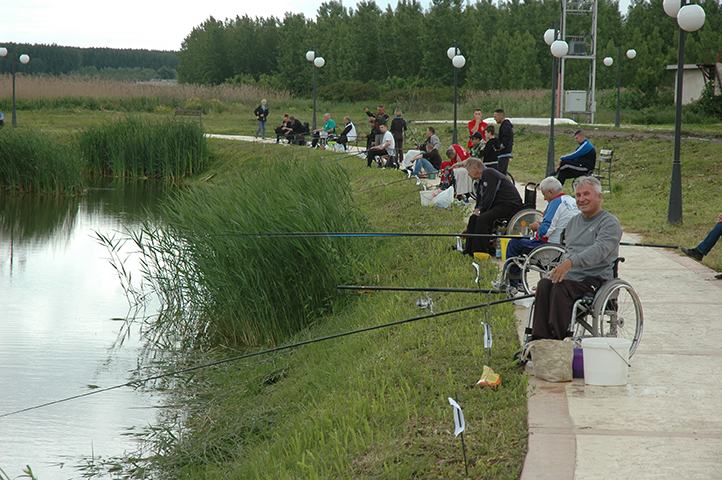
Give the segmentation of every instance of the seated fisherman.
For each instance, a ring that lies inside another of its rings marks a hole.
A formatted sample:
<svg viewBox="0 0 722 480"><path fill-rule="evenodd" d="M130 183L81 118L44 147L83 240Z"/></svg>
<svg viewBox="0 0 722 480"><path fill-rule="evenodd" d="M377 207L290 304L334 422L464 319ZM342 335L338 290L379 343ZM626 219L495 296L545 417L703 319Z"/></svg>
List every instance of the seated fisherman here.
<svg viewBox="0 0 722 480"><path fill-rule="evenodd" d="M509 241L506 252L507 259L520 255L524 249L532 249L547 243L561 244L561 234L570 219L580 213L574 198L564 193L561 183L555 177L548 177L540 182L539 187L544 198L548 203L541 222L537 221L530 224L529 228L536 232L534 238L514 238ZM509 268L510 278L491 282L494 289L501 291L505 289L508 285L518 290L521 271L517 265L511 264Z"/></svg>
<svg viewBox="0 0 722 480"><path fill-rule="evenodd" d="M411 158L410 160L414 165L413 170L408 174L419 175L422 169L427 173L435 173L440 169L442 161L441 157L437 149L433 145L432 143L426 143L424 148L425 152L420 153Z"/></svg>
<svg viewBox="0 0 722 480"><path fill-rule="evenodd" d="M347 143L356 141L357 137L356 129L349 116L345 116L343 120L344 120L345 127L337 139L337 142L342 145L346 149L347 147Z"/></svg>
<svg viewBox="0 0 722 480"><path fill-rule="evenodd" d="M302 123L297 119L291 115L287 124L284 128L285 134L289 141L292 141L295 137L304 133L304 128Z"/></svg>
<svg viewBox="0 0 722 480"><path fill-rule="evenodd" d="M581 214L570 218L565 230L565 240L566 252L561 263L551 271L549 278L543 279L537 284L532 331L532 339L548 338L561 340L568 336L574 302L586 293L595 291L607 281L613 278L613 265L619 255L619 245L622 235L622 229L617 217L601 208L602 198L601 185L598 179L587 175L574 180L574 186L576 202Z"/></svg>
<svg viewBox="0 0 722 480"><path fill-rule="evenodd" d="M477 199L476 207L469 219L467 226L462 232L462 237L464 233L474 234L491 234L494 223L497 219L506 218L515 210L522 206L523 202L517 189L505 175L496 170L487 167L478 159L470 158L459 164L467 170L470 177L474 180L478 180ZM488 237L467 237L466 246L462 253L472 255L476 252L489 252L490 244Z"/></svg>
<svg viewBox="0 0 722 480"><path fill-rule="evenodd" d="M313 130L312 148L316 147L320 139L324 139L324 143L327 138L335 133L336 124L331 118L330 113L325 113L323 118L325 122L323 127Z"/></svg>
<svg viewBox="0 0 722 480"><path fill-rule="evenodd" d="M393 136L388 130L388 126L384 121L380 121L379 128L382 135L381 145L372 147L371 149L367 151L367 167L370 167L372 161L377 160L379 168L385 168L386 163L385 156L393 156L395 148Z"/></svg>
<svg viewBox="0 0 722 480"><path fill-rule="evenodd" d="M470 156L469 152L461 146L456 144L453 144L446 150L445 155L450 160L441 162L440 170L442 171L441 183L444 184L444 183L448 184L448 174L451 170L452 166L465 160Z"/></svg>
<svg viewBox="0 0 722 480"><path fill-rule="evenodd" d="M288 126L289 122L289 114L285 113L283 117L283 119L281 125L275 128L275 132L277 137L276 142L278 143L280 137L286 134L286 127Z"/></svg>
<svg viewBox="0 0 722 480"><path fill-rule="evenodd" d="M595 168L596 160L596 151L593 145L586 139L582 130L579 130L574 133L574 139L579 145L575 151L570 154L561 157L557 168L555 174L562 185L564 185L566 179L576 178L581 176L590 175Z"/></svg>

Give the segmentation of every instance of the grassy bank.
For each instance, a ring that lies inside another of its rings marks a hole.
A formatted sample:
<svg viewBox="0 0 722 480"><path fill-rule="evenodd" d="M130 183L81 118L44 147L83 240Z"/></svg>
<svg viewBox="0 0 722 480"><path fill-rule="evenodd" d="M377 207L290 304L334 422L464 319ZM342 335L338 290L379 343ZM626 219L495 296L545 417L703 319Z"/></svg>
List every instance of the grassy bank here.
<svg viewBox="0 0 722 480"><path fill-rule="evenodd" d="M513 310L507 305L485 310L463 312L307 346L197 373L191 378L175 383L173 401L184 409L169 411L164 429L152 432L159 455L153 464L167 478L443 478L463 476L464 468L459 440L453 436L453 416L447 397L456 397L464 409L467 422L466 443L471 478L518 478L526 449L526 379L510 359L518 347ZM338 280L376 285L474 287L475 272L470 260L448 250L453 240L446 238L367 238L357 244L366 259L361 278L342 278ZM380 187L391 179L403 179L400 173L366 168L363 160L352 158L337 161L348 170L356 204L368 219L372 230L442 232L456 231L464 221L461 209L439 210L420 206L417 186L411 180ZM415 305L421 292L376 293L338 292L346 298L315 324L289 339L299 341L429 314ZM264 157L278 163L290 154L298 155L294 161L313 165L338 159L329 153L302 149L212 141L220 160L208 173L220 185L245 165L259 165ZM483 389L474 386L486 361L481 320L493 325L494 345L489 363L503 376L501 387ZM431 294L436 312L487 302L487 296L460 294ZM304 270L297 257L279 251L278 260L286 268ZM199 362L239 354L237 350L219 348L194 361ZM493 264L481 263L481 283L495 277ZM349 240L338 237L336 249Z"/></svg>

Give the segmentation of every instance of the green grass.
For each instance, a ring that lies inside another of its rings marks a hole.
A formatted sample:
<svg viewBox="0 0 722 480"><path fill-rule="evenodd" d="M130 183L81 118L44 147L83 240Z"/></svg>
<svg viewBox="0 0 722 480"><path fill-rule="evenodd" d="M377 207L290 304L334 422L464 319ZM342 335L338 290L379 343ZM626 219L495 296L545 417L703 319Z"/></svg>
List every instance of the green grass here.
<svg viewBox="0 0 722 480"><path fill-rule="evenodd" d="M76 194L82 192L83 184L81 158L75 145L64 138L47 135L34 129L26 128L21 129L5 128L0 132L0 190L13 193L58 194Z"/></svg>
<svg viewBox="0 0 722 480"><path fill-rule="evenodd" d="M88 172L96 175L130 177L145 177L159 179L178 179L204 170L208 162L209 154L203 128L195 122L177 121L170 118L145 118L125 116L117 120L110 120L83 130L79 135L79 147L83 155Z"/></svg>
<svg viewBox="0 0 722 480"><path fill-rule="evenodd" d="M183 412L169 409L165 424L151 432L160 456L153 459L156 470L169 478L443 478L462 476L464 471L459 439L453 437L453 416L447 397L457 397L465 411L468 426L465 436L471 478L519 478L526 448L526 378L510 360L518 345L512 306L504 305L491 308L487 314L479 309L316 344L200 372L173 385L172 402L183 405ZM197 182L217 185L207 189L224 191L237 184L230 173L250 163L260 173L262 161L290 162L290 170L299 176L296 164L316 173L319 164L325 168L342 164L350 177L356 205L366 215L371 230L445 232L460 230L464 215L460 209L442 210L420 206L417 187L412 180L372 189L402 174L365 168L365 161L355 158L341 159L334 154L293 147L247 145L217 140L211 141L219 161ZM321 242L325 249L356 249L356 264L337 272L334 282L382 285L474 287L475 272L469 259L449 250L451 238L367 238L352 245L347 238L308 240ZM427 314L414 304L423 293L395 292L363 293L341 292L322 318L285 341L303 340ZM504 377L500 388L475 387L486 359L481 321L490 322L495 335L490 364ZM432 294L436 312L486 302L487 296L460 294ZM304 259L279 247L277 261L293 279L311 274ZM193 363L239 354L239 350L219 346L211 352L193 357ZM481 262L483 283L496 276L495 267L489 262ZM287 282L279 288L294 289L299 285ZM271 276L280 274L276 267L269 267ZM304 192L315 192L307 180ZM283 184L275 190L284 199ZM294 179L282 179L297 187Z"/></svg>

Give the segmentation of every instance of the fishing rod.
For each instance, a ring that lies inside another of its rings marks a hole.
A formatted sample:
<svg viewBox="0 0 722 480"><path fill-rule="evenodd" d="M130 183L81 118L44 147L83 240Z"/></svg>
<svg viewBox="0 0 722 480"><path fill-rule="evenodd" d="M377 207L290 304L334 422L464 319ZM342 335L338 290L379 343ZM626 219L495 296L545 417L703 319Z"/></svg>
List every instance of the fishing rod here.
<svg viewBox="0 0 722 480"><path fill-rule="evenodd" d="M148 382L195 371L262 355L286 350L320 342L385 328L437 317L505 303L515 300L534 297L531 295L497 300L426 315L414 317L384 324L359 329L307 340L281 346L208 363L171 372L155 375L113 386L94 390L84 393L2 414L0 414L0 419L26 412L114 390L126 387L136 387Z"/></svg>
<svg viewBox="0 0 722 480"><path fill-rule="evenodd" d="M642 243L641 243L620 242L619 244L623 246L637 246L641 247L664 248L669 248L676 249L680 247L677 245L656 244Z"/></svg>
<svg viewBox="0 0 722 480"><path fill-rule="evenodd" d="M457 233L419 233L397 232L295 232L276 232L242 233L209 234L198 235L201 236L213 237L220 236L239 236L244 237L248 236L261 237L290 237L294 238L313 237L338 238L369 237L464 237L487 238L532 238L527 236L512 235Z"/></svg>
<svg viewBox="0 0 722 480"><path fill-rule="evenodd" d="M456 288L434 287L422 288L424 287L407 287L385 286L364 286L340 285L335 288L341 290L355 290L378 291L400 291L423 292L441 292L464 293L480 293L484 294L493 293L502 293L498 291L490 289L468 289Z"/></svg>

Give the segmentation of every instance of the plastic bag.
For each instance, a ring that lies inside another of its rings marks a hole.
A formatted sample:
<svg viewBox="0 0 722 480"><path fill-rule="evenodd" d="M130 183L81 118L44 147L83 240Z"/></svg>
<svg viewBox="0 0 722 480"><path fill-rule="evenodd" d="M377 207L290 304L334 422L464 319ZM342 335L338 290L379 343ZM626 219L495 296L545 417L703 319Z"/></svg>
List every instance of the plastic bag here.
<svg viewBox="0 0 722 480"><path fill-rule="evenodd" d="M450 207L454 199L454 193L453 188L448 188L434 197L432 201L434 206L442 208L446 208Z"/></svg>
<svg viewBox="0 0 722 480"><path fill-rule="evenodd" d="M526 360L530 353L532 360L534 374L537 378L551 382L568 382L572 381L573 375L572 366L574 354L573 352L574 346L572 342L549 339L541 339L529 342L524 348L522 352L521 359Z"/></svg>

